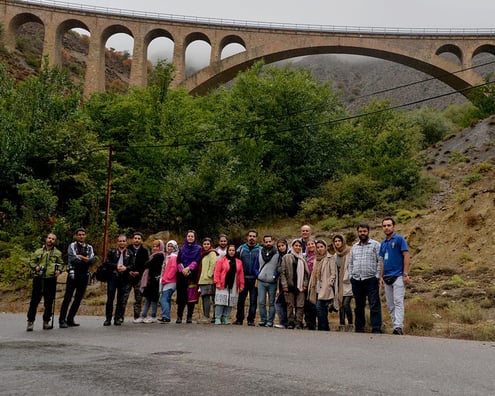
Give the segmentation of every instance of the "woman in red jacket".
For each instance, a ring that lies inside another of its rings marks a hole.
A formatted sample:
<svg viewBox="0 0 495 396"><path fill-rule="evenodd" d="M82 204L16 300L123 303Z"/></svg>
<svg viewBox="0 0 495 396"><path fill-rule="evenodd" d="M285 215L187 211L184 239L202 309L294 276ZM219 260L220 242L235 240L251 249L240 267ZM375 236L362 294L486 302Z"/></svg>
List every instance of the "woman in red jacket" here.
<svg viewBox="0 0 495 396"><path fill-rule="evenodd" d="M243 266L241 260L235 257L236 251L235 245L228 245L227 254L216 263L214 275L214 281L216 286L215 295L215 325L226 324L231 324L230 317L232 306L237 305L238 295L244 288L244 277Z"/></svg>

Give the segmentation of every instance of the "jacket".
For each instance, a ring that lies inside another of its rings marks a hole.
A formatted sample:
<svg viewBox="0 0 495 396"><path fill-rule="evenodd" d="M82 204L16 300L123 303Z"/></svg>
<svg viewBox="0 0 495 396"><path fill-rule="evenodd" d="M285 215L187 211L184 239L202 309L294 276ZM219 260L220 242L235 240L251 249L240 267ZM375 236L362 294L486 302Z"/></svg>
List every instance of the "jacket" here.
<svg viewBox="0 0 495 396"><path fill-rule="evenodd" d="M215 268L214 275L214 281L217 288L221 289L225 289L225 279L230 267L229 259L225 255L217 261ZM244 289L245 282L244 281L244 273L242 261L237 258L235 259L236 265L236 285L239 291Z"/></svg>
<svg viewBox="0 0 495 396"><path fill-rule="evenodd" d="M281 267L281 274L280 276L282 289L287 289L291 292L295 292L298 285L294 284L293 261L297 257L290 253L289 253L282 258ZM309 270L307 264L305 260L303 260L304 264L304 272L303 287L307 288L309 280Z"/></svg>
<svg viewBox="0 0 495 396"><path fill-rule="evenodd" d="M334 287L337 281L337 269L335 261L335 257L327 253L321 260L315 259L315 263L310 280L309 289L309 300L315 304L317 300L329 300L334 299L335 296Z"/></svg>

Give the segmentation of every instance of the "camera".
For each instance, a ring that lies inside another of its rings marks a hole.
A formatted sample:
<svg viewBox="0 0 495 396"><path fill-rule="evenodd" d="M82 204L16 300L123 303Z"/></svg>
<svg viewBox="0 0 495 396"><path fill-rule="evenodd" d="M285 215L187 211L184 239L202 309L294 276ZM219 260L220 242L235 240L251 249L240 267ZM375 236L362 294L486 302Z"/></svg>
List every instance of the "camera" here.
<svg viewBox="0 0 495 396"><path fill-rule="evenodd" d="M35 276L40 277L40 278L43 277L46 271L46 268L43 266L41 266Z"/></svg>

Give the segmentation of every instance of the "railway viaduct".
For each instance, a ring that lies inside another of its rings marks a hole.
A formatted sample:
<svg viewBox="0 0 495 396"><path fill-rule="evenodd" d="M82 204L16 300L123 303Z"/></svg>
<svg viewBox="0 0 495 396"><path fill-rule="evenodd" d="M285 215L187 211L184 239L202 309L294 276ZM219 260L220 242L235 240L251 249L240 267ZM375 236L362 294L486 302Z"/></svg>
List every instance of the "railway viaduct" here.
<svg viewBox="0 0 495 396"><path fill-rule="evenodd" d="M495 30L466 29L458 31L443 29L386 29L305 25L293 25L197 18L60 3L52 1L42 1L0 0L0 10L4 32L3 42L6 48L11 51L15 50L16 34L20 26L28 22L41 23L44 28L43 54L47 56L51 65L61 65L62 40L65 33L74 28L86 29L90 34L89 52L86 60L85 95L105 90L105 44L112 35L122 33L130 35L134 40L130 82L131 86L145 86L147 81L147 59L148 47L152 40L165 36L174 43L173 63L175 68L175 76L171 86L185 88L191 93L202 94L235 77L238 72L246 69L258 60L263 60L268 63L299 56L328 53L363 55L393 61L422 71L442 81L456 90L463 90L483 82L482 77L472 68L474 56L485 52L495 54ZM197 40L202 40L211 45L209 64L191 76L186 76L185 54L188 45ZM240 44L244 51L222 59L222 50L230 44ZM445 52L455 56L442 56Z"/></svg>

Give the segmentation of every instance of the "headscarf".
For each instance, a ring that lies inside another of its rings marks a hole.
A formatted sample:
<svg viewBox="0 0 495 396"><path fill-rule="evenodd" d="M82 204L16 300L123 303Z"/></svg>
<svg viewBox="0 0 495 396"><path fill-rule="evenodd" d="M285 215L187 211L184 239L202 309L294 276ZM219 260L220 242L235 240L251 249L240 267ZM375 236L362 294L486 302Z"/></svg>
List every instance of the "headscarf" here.
<svg viewBox="0 0 495 396"><path fill-rule="evenodd" d="M343 284L344 284L343 280L348 264L347 260L350 249L347 245L345 237L341 234L337 234L333 237L332 242L337 238L342 241L342 247L340 251L335 248L335 244L333 244L334 249L336 255L342 258L341 265L340 269L338 269L338 277L337 282L338 280L337 291L337 301L341 307L343 303Z"/></svg>
<svg viewBox="0 0 495 396"><path fill-rule="evenodd" d="M309 299L312 303L316 303L317 298L317 294L316 290L317 284L321 277L322 266L322 262L324 258L328 256L327 250L323 255L319 255L317 249L316 253L313 270L310 280L309 289ZM327 243L324 239L315 240L315 244L323 244L327 249Z"/></svg>
<svg viewBox="0 0 495 396"><path fill-rule="evenodd" d="M172 251L171 255L177 255L177 254L179 250L178 243L174 240L169 240L166 244L166 246L167 248L169 244L172 244L173 248L173 253Z"/></svg>
<svg viewBox="0 0 495 396"><path fill-rule="evenodd" d="M342 242L342 247L340 251L339 251L336 249L334 243L333 245L335 252L338 256L344 256L348 254L350 250L351 249L347 246L345 237L341 234L337 234L333 237L332 242L337 238L340 239Z"/></svg>
<svg viewBox="0 0 495 396"><path fill-rule="evenodd" d="M159 243L159 250L153 253L149 256L149 260L151 260L155 255L160 254L164 255L165 254L164 249L165 251L165 245L163 241L164 240L158 239Z"/></svg>
<svg viewBox="0 0 495 396"><path fill-rule="evenodd" d="M185 267L189 266L192 262L196 262L198 265L201 258L201 250L202 250L201 246L197 244L197 237L195 231L189 231L187 234L183 246L179 250L180 257L180 261ZM195 238L193 242L190 245L187 240L187 235L188 233L193 233Z"/></svg>
<svg viewBox="0 0 495 396"><path fill-rule="evenodd" d="M304 275L306 262L304 257L302 253L297 253L292 249L291 250L291 254L298 259L297 267L297 289L302 292L304 287ZM300 239L294 239L291 244L292 248L297 241L298 242L302 245L302 240Z"/></svg>
<svg viewBox="0 0 495 396"><path fill-rule="evenodd" d="M229 263L229 269L226 274L225 281L225 285L227 289L232 289L234 285L236 274L237 269L236 262L236 255L232 256L228 256L228 250L227 248L227 252L226 256L225 256Z"/></svg>

